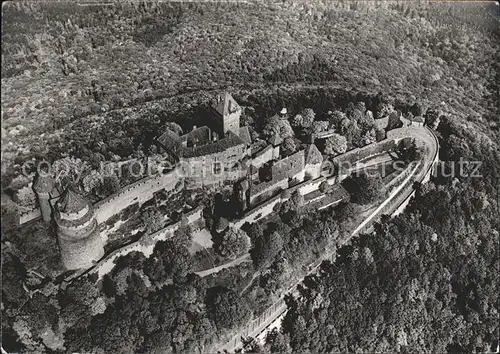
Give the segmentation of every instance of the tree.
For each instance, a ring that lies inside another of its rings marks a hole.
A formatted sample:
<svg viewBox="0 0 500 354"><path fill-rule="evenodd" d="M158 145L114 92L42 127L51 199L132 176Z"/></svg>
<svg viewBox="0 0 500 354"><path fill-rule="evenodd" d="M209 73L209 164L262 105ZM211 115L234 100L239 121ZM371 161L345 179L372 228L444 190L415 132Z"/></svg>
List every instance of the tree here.
<svg viewBox="0 0 500 354"><path fill-rule="evenodd" d="M144 227L147 234L151 234L163 228L165 224L165 220L163 214L157 209L148 208L141 216L142 222Z"/></svg>
<svg viewBox="0 0 500 354"><path fill-rule="evenodd" d="M381 141L385 139L386 139L387 135L386 131L382 129L376 129L375 133L376 139L377 142Z"/></svg>
<svg viewBox="0 0 500 354"><path fill-rule="evenodd" d="M324 181L320 184L319 189L322 193L328 193L331 188L330 189L330 184L326 181Z"/></svg>
<svg viewBox="0 0 500 354"><path fill-rule="evenodd" d="M267 118L264 127L263 132L266 137L269 138L277 134L282 140L283 140L289 137L293 137L294 133L292 128L288 120L278 117L280 116L275 116L277 115Z"/></svg>
<svg viewBox="0 0 500 354"><path fill-rule="evenodd" d="M388 124L386 130L387 131L397 128L402 127L403 123L400 118L401 115L399 111L397 112L394 111L389 114Z"/></svg>
<svg viewBox="0 0 500 354"><path fill-rule="evenodd" d="M394 111L394 107L391 104L382 102L377 106L376 113L376 118L378 119L383 118L387 116Z"/></svg>
<svg viewBox="0 0 500 354"><path fill-rule="evenodd" d="M157 242L151 256L145 261L144 272L151 280L155 284L161 284L172 277L175 282L183 281L192 268L192 258L187 248L172 240L166 240Z"/></svg>
<svg viewBox="0 0 500 354"><path fill-rule="evenodd" d="M330 155L336 156L345 153L347 149L347 140L344 136L334 133L334 134L326 139L325 144L325 148L324 153Z"/></svg>
<svg viewBox="0 0 500 354"><path fill-rule="evenodd" d="M104 195L110 195L119 191L120 187L119 181L118 177L114 174L109 176L105 176L103 179L102 190Z"/></svg>
<svg viewBox="0 0 500 354"><path fill-rule="evenodd" d="M364 146L374 143L376 140L376 133L374 128L367 130L364 134L361 139L361 145Z"/></svg>
<svg viewBox="0 0 500 354"><path fill-rule="evenodd" d="M174 122L166 122L165 125L165 129L168 129L173 132L180 136L181 135L183 134L183 131L180 125Z"/></svg>
<svg viewBox="0 0 500 354"><path fill-rule="evenodd" d="M242 301L242 298L232 290L221 286L217 286L207 290L206 300L205 301L210 318L213 320L219 330L226 329L232 329L244 323L249 318L250 310L246 302Z"/></svg>
<svg viewBox="0 0 500 354"><path fill-rule="evenodd" d="M359 142L361 137L362 132L356 120L345 118L340 124L340 134L346 138L348 146L359 146Z"/></svg>
<svg viewBox="0 0 500 354"><path fill-rule="evenodd" d="M340 123L345 119L347 119L347 118L346 114L338 110L336 110L332 112L330 110L328 113L328 119L330 123L330 127L339 129L338 128L340 127Z"/></svg>
<svg viewBox="0 0 500 354"><path fill-rule="evenodd" d="M296 115L292 120L292 124L294 127L301 128L305 129L310 128L314 121L315 117L315 113L313 109L309 108L306 108L301 111L301 113Z"/></svg>
<svg viewBox="0 0 500 354"><path fill-rule="evenodd" d="M257 268L262 269L274 262L275 258L283 249L284 245L284 241L282 235L275 231L269 234L265 234L255 241L255 246L252 252L252 257Z"/></svg>
<svg viewBox="0 0 500 354"><path fill-rule="evenodd" d="M358 175L351 176L344 181L344 185L351 195L353 202L364 205L372 203L376 201L383 196L384 192L383 184L382 179L379 174L373 176L369 175L363 173Z"/></svg>
<svg viewBox="0 0 500 354"><path fill-rule="evenodd" d="M216 238L216 242L214 245L214 249L216 253L225 258L234 259L239 255L246 252L250 249L250 239L246 233L240 229L229 227L223 234Z"/></svg>
<svg viewBox="0 0 500 354"><path fill-rule="evenodd" d="M316 134L327 131L330 125L330 122L326 121L314 121L312 127L312 133L315 134Z"/></svg>
<svg viewBox="0 0 500 354"><path fill-rule="evenodd" d="M298 144L296 139L292 137L286 137L288 138L284 139L283 143L280 148L280 151L283 156L287 156L291 155L296 152L298 148Z"/></svg>
<svg viewBox="0 0 500 354"><path fill-rule="evenodd" d="M268 348L271 353L287 353L291 352L291 348L289 344L290 338L288 334L284 334L274 327L267 335L265 341L265 347Z"/></svg>

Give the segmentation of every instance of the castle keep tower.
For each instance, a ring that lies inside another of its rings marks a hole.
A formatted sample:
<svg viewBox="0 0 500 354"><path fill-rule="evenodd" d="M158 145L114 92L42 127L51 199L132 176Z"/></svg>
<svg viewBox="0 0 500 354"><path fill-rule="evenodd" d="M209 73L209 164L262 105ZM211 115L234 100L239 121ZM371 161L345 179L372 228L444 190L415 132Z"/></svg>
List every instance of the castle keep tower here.
<svg viewBox="0 0 500 354"><path fill-rule="evenodd" d="M224 96L218 96L213 107L216 113L218 124L222 128L221 133L225 136L229 130L230 131L239 136L240 134L240 118L242 111L241 107L229 93L225 92Z"/></svg>
<svg viewBox="0 0 500 354"><path fill-rule="evenodd" d="M50 200L53 198L58 196L56 192L57 191L53 177L47 174L37 174L33 182L33 188L36 194L38 200L42 218L44 222L50 222L51 218L52 210Z"/></svg>
<svg viewBox="0 0 500 354"><path fill-rule="evenodd" d="M55 217L55 221L57 225L57 232L61 254L62 261L66 269L71 270L89 268L93 263L101 258L104 254L103 242L99 234L97 221L95 215L92 205L85 199L71 189L67 189L62 195L56 204Z"/></svg>

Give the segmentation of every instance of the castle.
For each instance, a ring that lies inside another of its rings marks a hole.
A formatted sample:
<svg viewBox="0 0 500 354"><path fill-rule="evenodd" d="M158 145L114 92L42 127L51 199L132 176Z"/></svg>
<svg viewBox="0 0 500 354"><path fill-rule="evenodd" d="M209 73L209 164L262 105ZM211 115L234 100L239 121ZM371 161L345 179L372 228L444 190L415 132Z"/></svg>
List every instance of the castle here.
<svg viewBox="0 0 500 354"><path fill-rule="evenodd" d="M67 270L87 269L104 256L104 243L99 234L98 223L105 221L110 215L114 215L133 203L141 203L153 197L153 192L161 190L177 190L178 181L180 188L193 188L203 186L213 186L228 183L234 185L234 192L243 212L274 196L281 191L309 179L316 179L320 177L323 157L314 144L282 158L280 148L283 140L276 134L266 141L252 142L248 127L240 127L240 117L243 110L228 92L217 98L213 106L214 120L212 126L195 127L188 133L181 135L169 130L164 131L156 140L158 144L165 152L165 158L174 157L176 164L175 169L166 174L161 174L144 178L107 199L106 203L98 203L94 206L72 189L66 189L61 196L51 175L36 175L33 185L39 203L41 216L46 223L54 219L63 264Z"/></svg>
<svg viewBox="0 0 500 354"><path fill-rule="evenodd" d="M245 175L245 169L240 162L248 156L251 140L248 127L240 127L240 118L242 109L230 94L226 92L223 97L218 96L212 108L214 117L212 128L207 126L199 127L193 127L192 131L180 136L174 132L167 130L156 139L157 143L168 154L175 157L181 174L186 180L188 186L196 187L237 180Z"/></svg>

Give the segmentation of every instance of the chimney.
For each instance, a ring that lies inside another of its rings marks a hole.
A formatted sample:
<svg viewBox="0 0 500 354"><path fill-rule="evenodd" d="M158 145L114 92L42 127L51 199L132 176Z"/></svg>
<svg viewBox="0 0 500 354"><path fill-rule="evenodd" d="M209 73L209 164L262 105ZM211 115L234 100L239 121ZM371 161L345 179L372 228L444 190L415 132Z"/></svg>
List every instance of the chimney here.
<svg viewBox="0 0 500 354"><path fill-rule="evenodd" d="M196 130L197 128L197 126L195 125L193 125L192 131Z"/></svg>

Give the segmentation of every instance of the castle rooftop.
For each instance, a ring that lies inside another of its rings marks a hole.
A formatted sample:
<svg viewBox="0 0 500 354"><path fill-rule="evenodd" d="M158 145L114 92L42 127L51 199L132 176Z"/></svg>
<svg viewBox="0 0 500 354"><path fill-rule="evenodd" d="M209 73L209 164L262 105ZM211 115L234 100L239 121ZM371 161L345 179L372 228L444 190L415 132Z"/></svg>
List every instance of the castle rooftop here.
<svg viewBox="0 0 500 354"><path fill-rule="evenodd" d="M55 182L52 176L48 174L44 173L45 174L37 174L34 179L33 184L33 188L36 192L41 193L50 193L54 190L55 186Z"/></svg>
<svg viewBox="0 0 500 354"><path fill-rule="evenodd" d="M89 202L83 197L74 191L70 188L67 188L63 193L60 199L56 202L56 207L59 212L67 214L72 214L80 212L89 206Z"/></svg>
<svg viewBox="0 0 500 354"><path fill-rule="evenodd" d="M314 165L319 164L323 162L323 157L319 150L317 148L315 144L310 144L306 152L306 165Z"/></svg>
<svg viewBox="0 0 500 354"><path fill-rule="evenodd" d="M245 144L245 142L238 136L231 131L228 131L225 137L214 142L199 146L186 147L181 150L181 156L187 158L197 157L223 152L228 149L234 147Z"/></svg>
<svg viewBox="0 0 500 354"><path fill-rule="evenodd" d="M222 98L220 95L215 102L215 103L213 107L220 115L225 116L229 114L230 114L242 109L239 105L231 95L227 92L226 91Z"/></svg>
<svg viewBox="0 0 500 354"><path fill-rule="evenodd" d="M274 134L268 141L271 145L276 146L280 145L283 141L279 135L278 134Z"/></svg>

